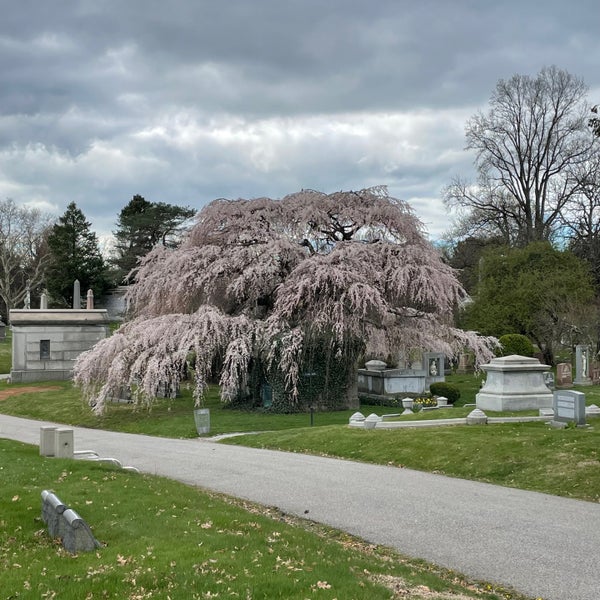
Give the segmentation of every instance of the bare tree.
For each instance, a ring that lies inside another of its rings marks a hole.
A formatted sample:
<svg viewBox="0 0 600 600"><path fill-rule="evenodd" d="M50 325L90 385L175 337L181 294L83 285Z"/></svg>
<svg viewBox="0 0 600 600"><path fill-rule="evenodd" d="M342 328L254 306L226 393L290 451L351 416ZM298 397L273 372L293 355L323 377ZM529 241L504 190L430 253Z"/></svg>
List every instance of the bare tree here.
<svg viewBox="0 0 600 600"><path fill-rule="evenodd" d="M589 158L595 141L587 127L589 107L584 102L587 89L582 80L556 67L543 68L535 78L516 74L511 79L499 81L490 99L490 110L486 113L479 112L468 121L466 128L467 148L477 151L475 165L479 174L478 186L453 184L445 191L447 204L474 211L475 223L492 222L500 232L508 225L514 230L514 242L523 246L531 242L550 239L558 224L561 214L580 190L580 182L575 175L576 169Z"/></svg>
<svg viewBox="0 0 600 600"><path fill-rule="evenodd" d="M596 282L600 284L600 153L596 153L590 160L580 166L576 173L580 186L580 192L571 202L567 213L563 214L561 220L563 231L569 240L569 246L574 253L589 264Z"/></svg>
<svg viewBox="0 0 600 600"><path fill-rule="evenodd" d="M44 269L47 262L48 252L46 241L51 222L49 217L43 215L39 210L17 205L11 198L0 202L0 297L4 303L7 316L10 310L25 302L28 294L32 293L42 284L44 276Z"/></svg>

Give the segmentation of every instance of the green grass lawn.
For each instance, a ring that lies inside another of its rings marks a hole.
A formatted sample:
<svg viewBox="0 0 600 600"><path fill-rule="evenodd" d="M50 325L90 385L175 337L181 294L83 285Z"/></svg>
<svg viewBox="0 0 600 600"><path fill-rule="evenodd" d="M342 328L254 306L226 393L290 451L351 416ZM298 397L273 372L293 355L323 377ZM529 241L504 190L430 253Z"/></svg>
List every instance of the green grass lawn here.
<svg viewBox="0 0 600 600"><path fill-rule="evenodd" d="M216 388L212 388L204 404L211 410L211 435L235 432L264 432L227 439L226 443L317 454L415 469L600 502L600 419L590 419L588 428L558 430L541 423L476 426L443 426L438 428L366 431L348 428L347 423L352 411L316 413L311 427L309 414L284 415L226 409L221 406ZM193 415L194 406L190 391L184 389L181 398L160 401L150 410L127 404L111 404L104 415L98 416L93 413L70 382L49 382L38 386L53 386L54 390L18 395L0 401L0 412L13 415L80 426L177 438L197 437ZM479 385L478 378L462 375L447 378L461 387L462 395L457 407L419 413L408 419L463 417L473 408L463 405L474 402ZM585 393L589 403L600 403L600 386L578 388ZM381 414L398 412L398 408L365 406L360 409L367 415L371 412ZM0 382L0 391L20 387Z"/></svg>
<svg viewBox="0 0 600 600"><path fill-rule="evenodd" d="M427 598L431 600L501 600L525 598L517 593L468 580L458 574L401 555L308 521L292 518L277 511L190 487L164 478L128 473L91 462L42 458L36 447L0 439L0 475L2 482L0 525L1 598L54 598L59 600L145 598L182 599L227 598L255 599L352 599ZM41 490L50 489L89 524L102 547L91 553L68 554L57 540L51 539L41 518Z"/></svg>
<svg viewBox="0 0 600 600"><path fill-rule="evenodd" d="M193 416L194 404L190 390L182 389L182 396L171 400L160 400L150 409L127 404L111 403L104 414L100 416L94 414L88 405L81 398L80 392L69 381L36 383L34 387L56 387L52 390L16 395L0 401L0 413L79 426L176 438L198 437ZM310 426L310 414L276 414L259 411L252 412L223 408L218 395L218 387L211 387L203 406L210 409L211 425L210 436L226 433L278 430ZM338 424L347 424L352 410L331 412L318 412L313 415L314 426ZM25 384L10 384L0 381L0 391L30 386ZM366 407L365 410L379 410L383 407Z"/></svg>

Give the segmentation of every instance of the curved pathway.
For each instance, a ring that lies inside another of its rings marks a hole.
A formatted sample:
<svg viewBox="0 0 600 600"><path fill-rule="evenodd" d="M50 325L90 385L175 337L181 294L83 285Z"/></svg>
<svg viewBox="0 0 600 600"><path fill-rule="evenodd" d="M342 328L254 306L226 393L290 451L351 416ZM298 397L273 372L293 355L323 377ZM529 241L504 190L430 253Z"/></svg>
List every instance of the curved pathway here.
<svg viewBox="0 0 600 600"><path fill-rule="evenodd" d="M144 472L161 475L267 505L341 529L374 543L393 547L405 554L422 558L477 578L511 586L523 593L546 600L599 600L600 593L600 504L585 502L403 469L304 455L224 445L200 439L177 440L80 428L74 428L75 450L93 450L105 457L113 457ZM39 427L50 423L0 415L0 437L39 445Z"/></svg>

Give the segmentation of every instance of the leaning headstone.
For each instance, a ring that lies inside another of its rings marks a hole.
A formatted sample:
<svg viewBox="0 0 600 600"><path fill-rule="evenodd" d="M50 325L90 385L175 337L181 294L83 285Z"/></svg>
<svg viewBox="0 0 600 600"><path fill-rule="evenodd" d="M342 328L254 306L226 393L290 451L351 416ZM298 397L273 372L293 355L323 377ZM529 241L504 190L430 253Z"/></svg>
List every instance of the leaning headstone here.
<svg viewBox="0 0 600 600"><path fill-rule="evenodd" d="M574 390L561 390L554 392L553 397L554 421L558 423L574 423L577 425L585 425L585 394Z"/></svg>
<svg viewBox="0 0 600 600"><path fill-rule="evenodd" d="M89 526L75 511L67 507L51 490L42 490L42 519L47 526L49 535L54 538L60 538L63 546L66 550L74 554L84 551L91 551L102 546L95 538Z"/></svg>
<svg viewBox="0 0 600 600"><path fill-rule="evenodd" d="M559 363L556 368L556 376L555 385L558 387L567 387L572 385L572 367L570 363Z"/></svg>
<svg viewBox="0 0 600 600"><path fill-rule="evenodd" d="M88 552L100 547L101 545L95 538L88 525L73 509L66 509L62 515L62 521L64 526L62 538L63 547L69 552L73 554L84 551Z"/></svg>

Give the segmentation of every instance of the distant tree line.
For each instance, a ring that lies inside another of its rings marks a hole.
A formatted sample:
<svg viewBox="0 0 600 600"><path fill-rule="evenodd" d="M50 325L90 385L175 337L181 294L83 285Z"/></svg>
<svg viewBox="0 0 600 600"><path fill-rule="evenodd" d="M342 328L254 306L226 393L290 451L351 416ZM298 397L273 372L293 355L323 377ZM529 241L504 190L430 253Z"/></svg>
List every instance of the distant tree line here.
<svg viewBox="0 0 600 600"><path fill-rule="evenodd" d="M19 206L10 198L0 202L0 313L5 320L12 308L37 307L42 293L47 293L50 307L57 308L73 306L73 281L79 280L82 293L91 288L100 301L110 288L133 280L138 261L156 245L177 246L186 227L185 223L196 213L193 209L160 202L150 202L137 194L121 211L118 217L114 248L108 257L102 254L96 233L92 231L90 223L75 202L71 202L63 215L54 220L37 209Z"/></svg>

